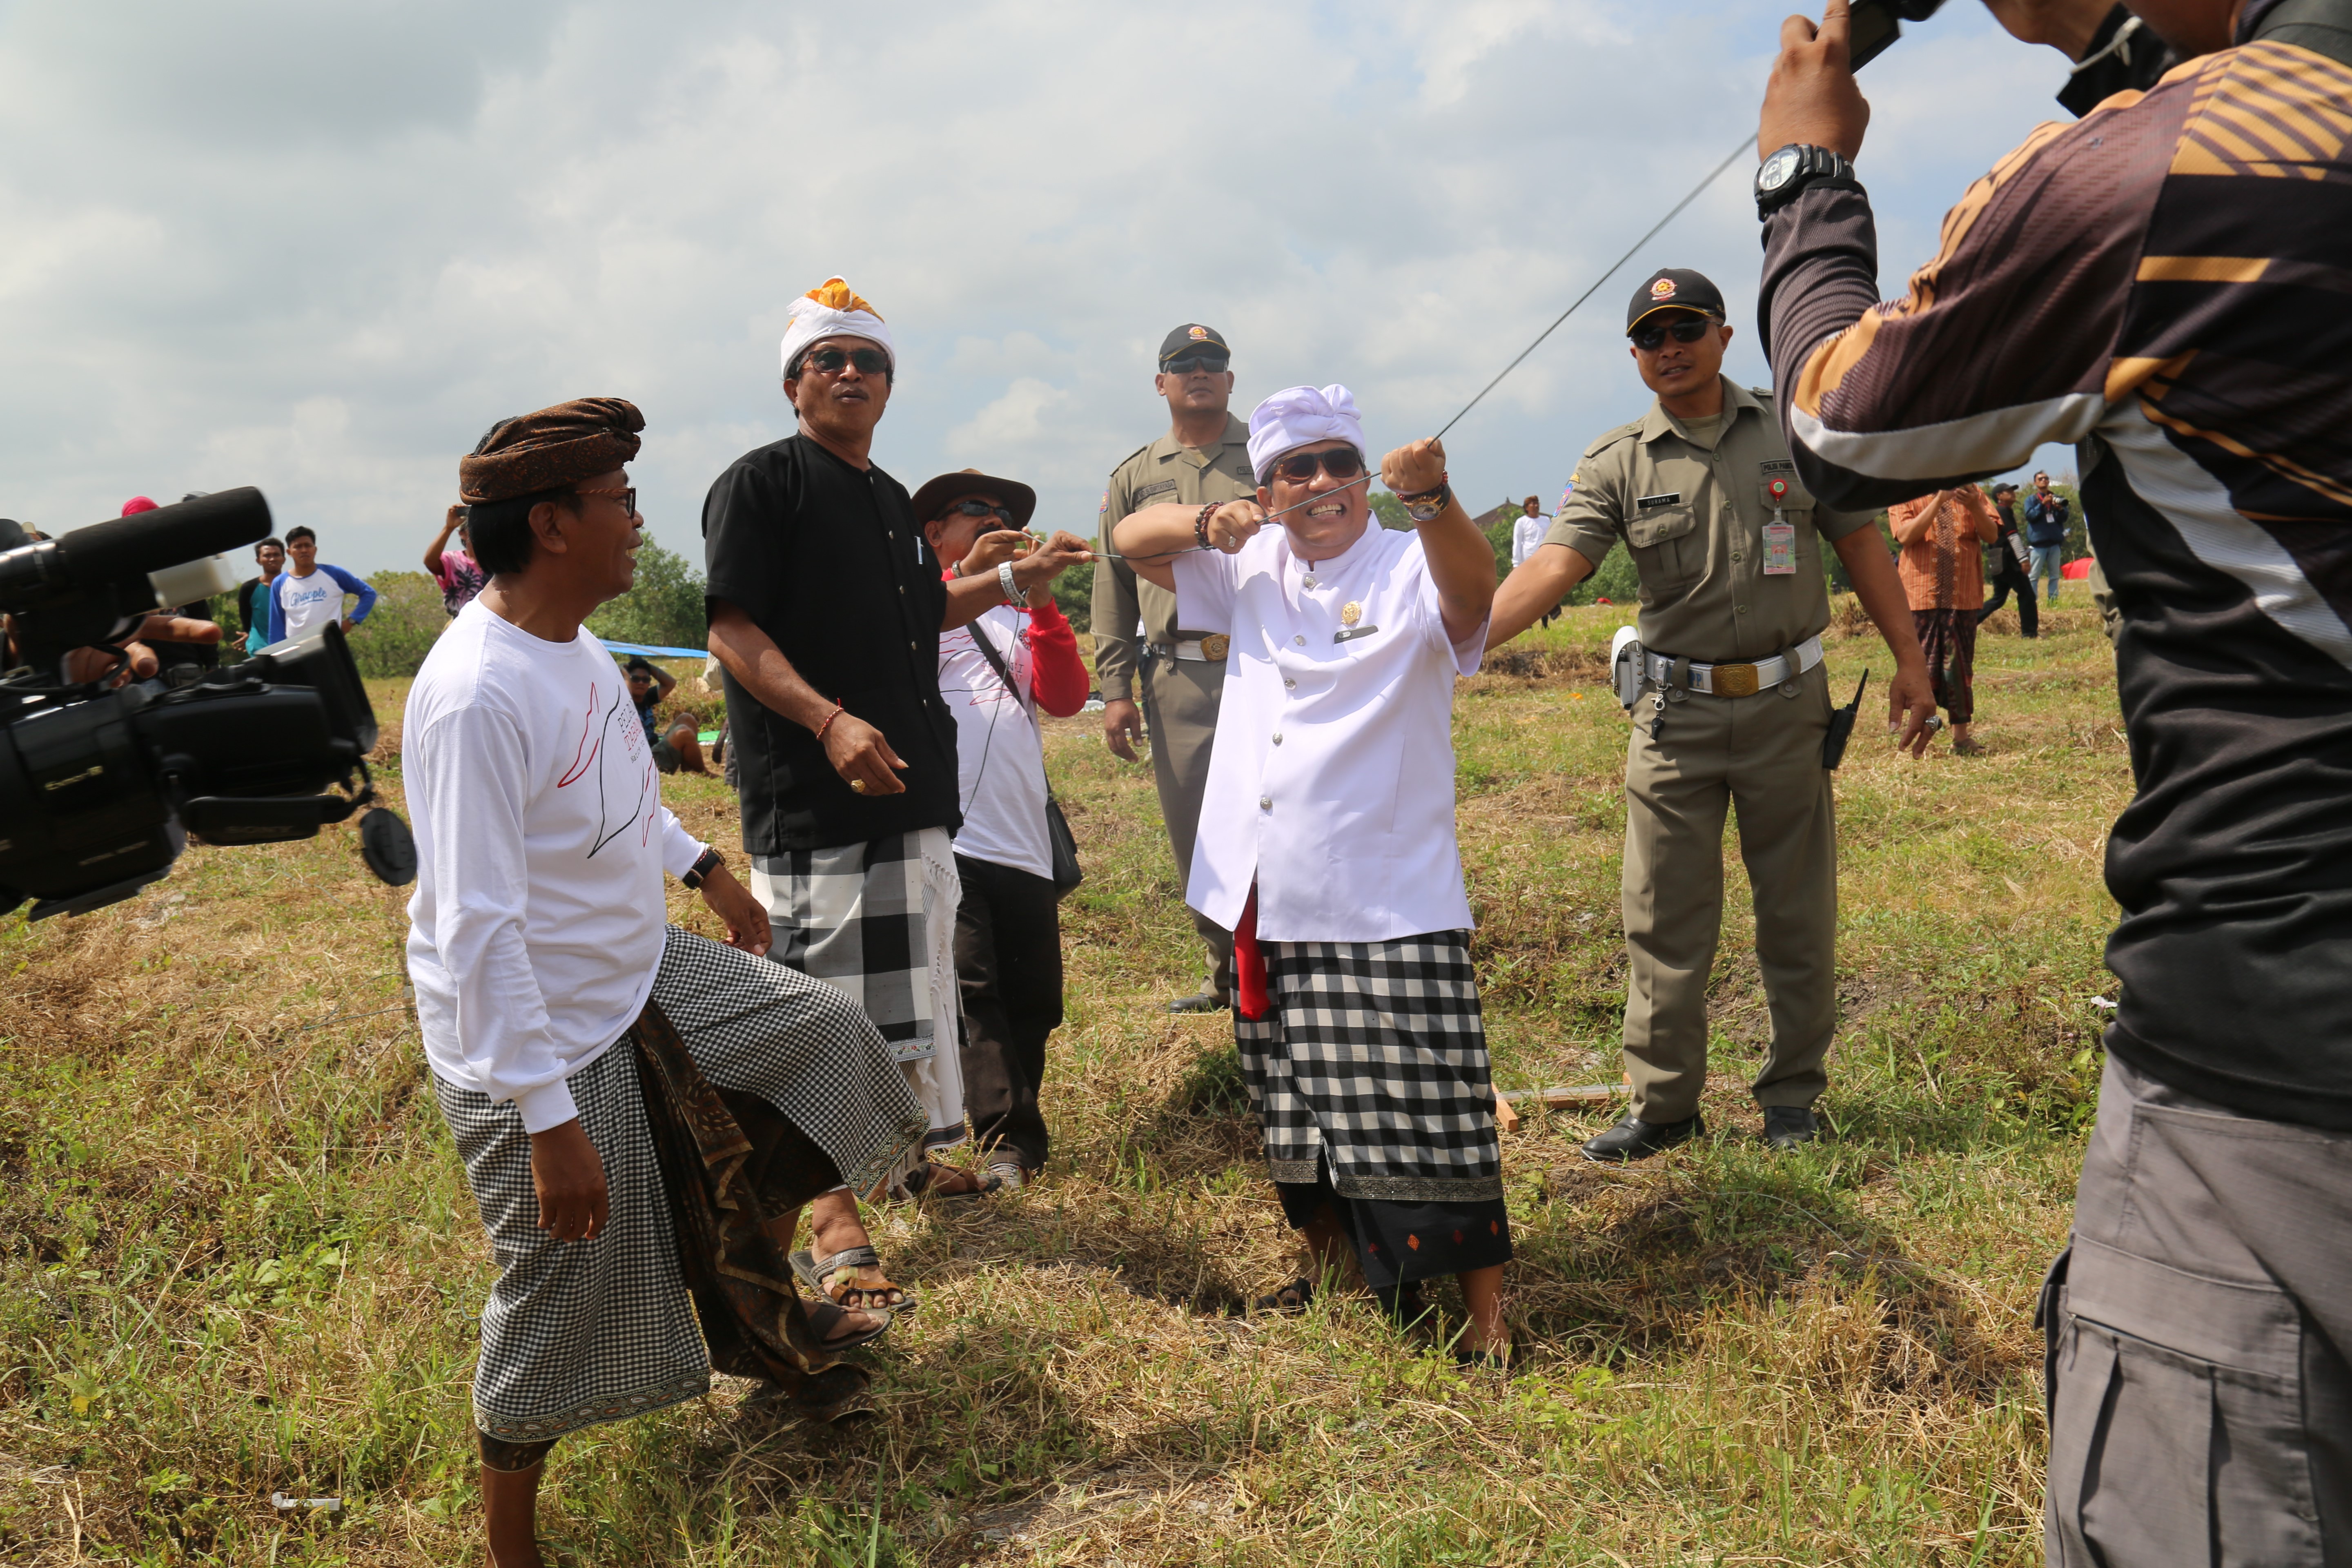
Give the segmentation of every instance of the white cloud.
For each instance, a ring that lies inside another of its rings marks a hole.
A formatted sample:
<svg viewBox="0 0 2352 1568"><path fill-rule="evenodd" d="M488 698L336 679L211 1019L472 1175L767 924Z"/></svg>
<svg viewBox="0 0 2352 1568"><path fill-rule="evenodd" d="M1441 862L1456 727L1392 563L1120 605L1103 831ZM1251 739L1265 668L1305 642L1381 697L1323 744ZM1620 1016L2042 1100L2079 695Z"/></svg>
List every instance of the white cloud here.
<svg viewBox="0 0 2352 1568"><path fill-rule="evenodd" d="M851 25L772 5L561 3L82 6L49 0L0 10L0 427L7 430L0 511L56 526L112 514L125 495L261 485L285 523L319 525L331 560L362 570L406 564L452 495L457 458L495 418L586 392L631 396L650 420L637 474L656 538L692 553L707 485L736 453L786 433L775 358L786 300L837 270L878 304L900 337L901 372L876 455L908 484L967 463L1034 479L1044 520L1087 524L1108 468L1166 425L1149 382L1157 341L1176 321L1210 321L1235 342L1242 404L1294 381L1348 381L1383 443L1433 430L1753 124L1778 14L1754 5L1576 0L1373 0L1346 8L1206 3L1175 34L1162 11L1011 0L867 5ZM1657 264L1708 269L1751 328L1758 251L1743 164L1726 175L1448 437L1453 472L1473 496L1554 492L1578 450L1646 402L1622 355L1622 300ZM1889 291L1929 252L1943 207L2053 106L2061 62L2007 42L1977 7L1950 6L1865 74L1879 111L1862 166L1880 211ZM1761 381L1752 329L1735 343L1734 372Z"/></svg>

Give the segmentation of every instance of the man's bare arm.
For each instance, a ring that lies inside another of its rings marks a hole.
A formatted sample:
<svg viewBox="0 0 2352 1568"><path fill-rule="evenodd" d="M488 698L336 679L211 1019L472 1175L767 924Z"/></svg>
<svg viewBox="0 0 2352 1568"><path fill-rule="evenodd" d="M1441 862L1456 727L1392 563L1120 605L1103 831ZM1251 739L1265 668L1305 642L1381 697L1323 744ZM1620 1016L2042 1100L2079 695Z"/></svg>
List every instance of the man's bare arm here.
<svg viewBox="0 0 2352 1568"><path fill-rule="evenodd" d="M1930 680L1906 599L1893 562L1873 526L1855 530L1832 542L1860 600L1896 660L1896 670L1888 683L1888 723L1897 733L1897 749L1922 755L1932 734L1924 722L1937 710Z"/></svg>
<svg viewBox="0 0 2352 1568"><path fill-rule="evenodd" d="M1574 547L1549 543L1541 546L1504 581L1496 594L1487 646L1491 651L1526 630L1562 599L1571 587L1592 574L1594 564Z"/></svg>
<svg viewBox="0 0 2352 1568"><path fill-rule="evenodd" d="M1174 593L1173 562L1176 556L1200 547L1195 527L1201 508L1179 502L1164 502L1143 508L1120 521L1113 530L1113 547L1141 579ZM1210 544L1226 554L1235 552L1264 523L1265 515L1253 500L1225 502L1211 516L1207 528Z"/></svg>
<svg viewBox="0 0 2352 1568"><path fill-rule="evenodd" d="M1016 585L1028 592L1047 585L1067 567L1091 562L1096 558L1084 541L1066 531L1057 530L1051 538L1010 564ZM941 620L942 632L963 626L991 608L1006 602L998 574L992 568L983 573L958 578L947 584L948 605Z"/></svg>
<svg viewBox="0 0 2352 1568"><path fill-rule="evenodd" d="M713 599L709 644L711 652L742 688L772 712L814 732L823 730L822 743L835 771L855 788L862 782L865 793L879 795L904 793L905 785L896 774L908 765L893 751L881 731L845 711L837 713L835 700L819 693L801 677L784 654L742 609L723 599Z"/></svg>

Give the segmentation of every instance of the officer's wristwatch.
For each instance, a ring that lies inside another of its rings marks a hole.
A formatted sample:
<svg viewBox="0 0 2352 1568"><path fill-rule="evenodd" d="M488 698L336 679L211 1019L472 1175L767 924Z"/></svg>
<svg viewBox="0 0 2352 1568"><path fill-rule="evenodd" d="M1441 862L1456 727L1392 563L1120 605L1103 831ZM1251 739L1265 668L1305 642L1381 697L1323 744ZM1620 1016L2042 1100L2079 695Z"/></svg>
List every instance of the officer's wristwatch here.
<svg viewBox="0 0 2352 1568"><path fill-rule="evenodd" d="M1861 189L1852 162L1828 149L1810 144L1792 143L1780 148L1761 162L1755 177L1754 191L1759 219L1767 217L1796 197L1803 190L1823 184L1849 189Z"/></svg>

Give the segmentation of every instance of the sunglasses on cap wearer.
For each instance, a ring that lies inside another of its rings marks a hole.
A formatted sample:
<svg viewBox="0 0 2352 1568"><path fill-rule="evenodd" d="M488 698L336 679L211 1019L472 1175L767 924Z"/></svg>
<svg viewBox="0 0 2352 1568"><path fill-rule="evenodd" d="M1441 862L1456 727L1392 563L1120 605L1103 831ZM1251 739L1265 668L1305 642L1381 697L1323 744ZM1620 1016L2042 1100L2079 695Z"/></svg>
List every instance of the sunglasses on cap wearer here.
<svg viewBox="0 0 2352 1568"><path fill-rule="evenodd" d="M1013 510L1007 506L976 499L965 499L955 503L941 512L936 521L944 521L950 516L979 517L995 516L1008 527L1017 526Z"/></svg>
<svg viewBox="0 0 2352 1568"><path fill-rule="evenodd" d="M1298 484L1311 483L1318 468L1336 480L1348 480L1364 471L1361 455L1349 447L1339 447L1318 452L1296 452L1279 458L1268 469L1268 478L1278 478Z"/></svg>
<svg viewBox="0 0 2352 1568"><path fill-rule="evenodd" d="M583 496L605 496L617 498L625 514L633 517L636 515L636 488L579 488L575 493Z"/></svg>
<svg viewBox="0 0 2352 1568"><path fill-rule="evenodd" d="M1716 324L1710 317L1678 313L1667 321L1646 321L1637 325L1629 335L1633 342L1643 351L1654 352L1663 346L1669 335L1678 343L1690 344L1700 341Z"/></svg>
<svg viewBox="0 0 2352 1568"><path fill-rule="evenodd" d="M1171 360L1163 365L1163 374L1189 374L1197 371L1222 373L1228 369L1230 362L1228 355L1202 353Z"/></svg>
<svg viewBox="0 0 2352 1568"><path fill-rule="evenodd" d="M809 352L801 362L803 370L812 369L825 374L838 374L845 364L854 364L863 374L878 375L886 374L890 366L888 357L879 349L863 348L847 351L833 347L824 347Z"/></svg>

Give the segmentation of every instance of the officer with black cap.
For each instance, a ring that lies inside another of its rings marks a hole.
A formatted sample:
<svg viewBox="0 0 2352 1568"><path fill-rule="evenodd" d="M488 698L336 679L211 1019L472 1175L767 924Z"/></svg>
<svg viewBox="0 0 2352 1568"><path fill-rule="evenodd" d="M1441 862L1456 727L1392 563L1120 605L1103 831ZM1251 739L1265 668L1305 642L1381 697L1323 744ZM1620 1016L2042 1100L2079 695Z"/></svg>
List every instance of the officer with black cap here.
<svg viewBox="0 0 2352 1568"><path fill-rule="evenodd" d="M1764 1113L1764 1138L1784 1150L1818 1136L1812 1103L1828 1085L1823 1065L1834 1028L1835 841L1831 776L1822 748L1832 710L1819 636L1831 618L1821 541L1833 547L1896 658L1895 691L1925 687L1925 667L1893 561L1866 512L1837 512L1817 505L1790 462L1771 392L1738 386L1719 368L1732 332L1719 289L1696 270L1665 268L1643 282L1628 309L1632 358L1657 400L1644 417L1605 433L1583 453L1543 545L1505 582L1495 602L1489 649L1523 631L1623 542L1640 576L1639 626L1619 690L1633 712L1627 766L1628 819L1621 894L1630 966L1622 1050L1633 1096L1629 1115L1583 1147L1596 1162L1640 1159L1705 1131L1698 1111L1707 1052L1706 992L1721 921L1725 813L1736 805L1742 858L1753 888L1758 957L1769 1005L1771 1041L1752 1090Z"/></svg>
<svg viewBox="0 0 2352 1568"><path fill-rule="evenodd" d="M1189 321L1170 331L1160 347L1155 388L1172 416L1169 433L1122 459L1110 477L1101 508L1099 550L1091 607L1106 741L1116 756L1136 762L1134 744L1147 721L1156 784L1181 885L1188 879L1225 673L1226 637L1179 626L1175 595L1138 578L1131 565L1107 551L1112 527L1142 506L1172 501L1192 506L1256 498L1256 482L1246 455L1248 425L1228 410L1234 382L1226 341L1212 327ZM1170 1011L1202 1013L1229 1005L1232 982L1231 934L1195 911L1193 922L1213 955L1213 973L1200 993L1171 1001Z"/></svg>

